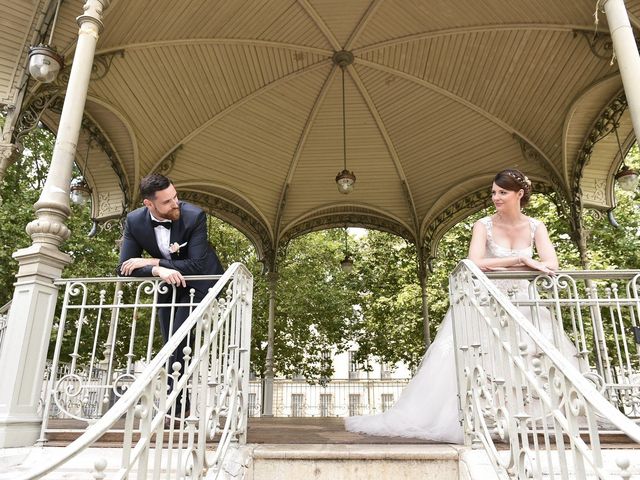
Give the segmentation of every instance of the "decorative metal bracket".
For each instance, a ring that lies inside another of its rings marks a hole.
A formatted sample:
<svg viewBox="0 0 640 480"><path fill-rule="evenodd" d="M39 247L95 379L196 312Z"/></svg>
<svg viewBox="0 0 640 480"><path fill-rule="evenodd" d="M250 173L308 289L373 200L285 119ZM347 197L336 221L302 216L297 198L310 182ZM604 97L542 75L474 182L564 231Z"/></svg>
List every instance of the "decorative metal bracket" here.
<svg viewBox="0 0 640 480"><path fill-rule="evenodd" d="M178 152L183 148L183 144L178 144L174 149L169 152L156 168L155 172L163 175L168 176L173 169L176 161Z"/></svg>
<svg viewBox="0 0 640 480"><path fill-rule="evenodd" d="M109 72L114 59L116 56L124 59L125 53L125 49L120 49L114 51L101 54L94 56L94 62L92 66L91 76L91 80L99 80L105 77Z"/></svg>
<svg viewBox="0 0 640 480"><path fill-rule="evenodd" d="M614 51L612 40L610 34L596 31L592 33L585 30L573 30L573 34L574 38L579 35L584 38L594 56L603 60L612 60Z"/></svg>

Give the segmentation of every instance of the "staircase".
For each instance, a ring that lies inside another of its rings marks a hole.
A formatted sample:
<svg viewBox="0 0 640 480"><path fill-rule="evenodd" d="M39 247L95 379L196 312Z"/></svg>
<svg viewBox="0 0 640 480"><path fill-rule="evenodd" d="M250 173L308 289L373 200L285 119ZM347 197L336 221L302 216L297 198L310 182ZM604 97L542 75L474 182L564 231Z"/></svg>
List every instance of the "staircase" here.
<svg viewBox="0 0 640 480"><path fill-rule="evenodd" d="M491 480L499 478L484 450L458 445L436 444L420 440L395 437L373 437L345 431L342 418L250 418L248 425L247 445L233 445L223 467L224 478L255 480L301 479L336 480L386 479ZM51 424L50 440L45 448L8 449L0 453L0 480L17 479L33 465L61 454L64 446L78 437L82 432L79 426L65 421ZM110 478L115 477L121 460L122 432L118 431L119 424L114 424L115 429L54 473L44 478L55 480L89 479L97 461L103 460L107 463L103 472ZM613 471L617 469L616 460L623 455L628 455L635 444L619 431L601 434L604 464ZM504 457L508 454L509 444L501 443L498 454ZM640 464L640 457L635 452L632 456L632 464ZM208 449L212 452L217 442L216 438L208 443ZM547 467L540 479L552 479ZM176 478L175 467L169 478ZM166 469L161 469L161 476L166 475Z"/></svg>

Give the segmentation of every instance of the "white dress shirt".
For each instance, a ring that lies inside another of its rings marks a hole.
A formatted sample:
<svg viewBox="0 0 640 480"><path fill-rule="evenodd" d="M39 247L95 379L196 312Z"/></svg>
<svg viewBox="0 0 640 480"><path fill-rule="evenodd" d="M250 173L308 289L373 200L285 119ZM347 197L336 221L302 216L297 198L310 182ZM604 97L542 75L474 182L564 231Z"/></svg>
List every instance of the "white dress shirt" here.
<svg viewBox="0 0 640 480"><path fill-rule="evenodd" d="M156 226L154 229L155 236L158 247L162 255L166 259L171 259L171 254L169 249L170 245L170 236L171 230L162 226ZM166 222L171 223L171 220L160 220L155 217L150 212L151 219L160 222Z"/></svg>

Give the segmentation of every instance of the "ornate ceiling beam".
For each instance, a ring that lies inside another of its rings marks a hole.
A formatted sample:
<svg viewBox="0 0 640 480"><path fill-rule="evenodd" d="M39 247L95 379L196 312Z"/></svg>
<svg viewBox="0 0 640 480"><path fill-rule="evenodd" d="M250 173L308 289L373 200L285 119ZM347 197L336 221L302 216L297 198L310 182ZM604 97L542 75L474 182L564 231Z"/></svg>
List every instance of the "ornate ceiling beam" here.
<svg viewBox="0 0 640 480"><path fill-rule="evenodd" d="M378 216L372 214L348 212L344 212L333 212L330 214L324 214L320 213L312 218L302 221L286 231L280 240L280 244L284 245L295 238L308 233L321 230L333 228L342 228L346 226L365 228L384 231L401 237L414 244L415 241L413 232L407 228L389 218Z"/></svg>
<svg viewBox="0 0 640 480"><path fill-rule="evenodd" d="M618 124L621 117L627 107L627 100L624 91L615 97L603 110L597 119L594 123L579 152L575 168L572 176L573 182L571 186L573 199L581 205L582 203L582 192L580 186L584 169L587 164L590 160L595 144L613 132L614 126Z"/></svg>
<svg viewBox="0 0 640 480"><path fill-rule="evenodd" d="M180 188L180 199L188 201L199 206L208 213L232 225L247 237L255 247L258 258L263 261L274 256L275 246L268 229L256 218L244 209L233 203L220 197L201 192L196 192L187 190Z"/></svg>

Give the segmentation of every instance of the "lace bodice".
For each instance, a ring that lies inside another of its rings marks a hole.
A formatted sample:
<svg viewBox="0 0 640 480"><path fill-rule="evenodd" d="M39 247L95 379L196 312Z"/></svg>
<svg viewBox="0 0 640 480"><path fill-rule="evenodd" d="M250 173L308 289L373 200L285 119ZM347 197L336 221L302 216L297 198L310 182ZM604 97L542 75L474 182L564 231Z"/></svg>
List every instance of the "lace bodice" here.
<svg viewBox="0 0 640 480"><path fill-rule="evenodd" d="M485 256L488 258L499 258L516 256L533 258L534 238L535 232L540 222L532 218L529 218L531 242L529 246L522 249L510 249L496 243L493 236L493 226L491 217L485 217L480 220L485 227L487 232L486 251ZM504 293L512 298L527 297L528 281L524 280L494 280L494 284Z"/></svg>
<svg viewBox="0 0 640 480"><path fill-rule="evenodd" d="M486 253L486 258L499 258L517 256L524 257L524 256L532 258L535 232L540 222L532 218L528 218L530 225L530 234L531 242L530 246L520 249L510 249L496 243L493 236L493 226L491 217L485 217L480 220L485 227L487 232Z"/></svg>

